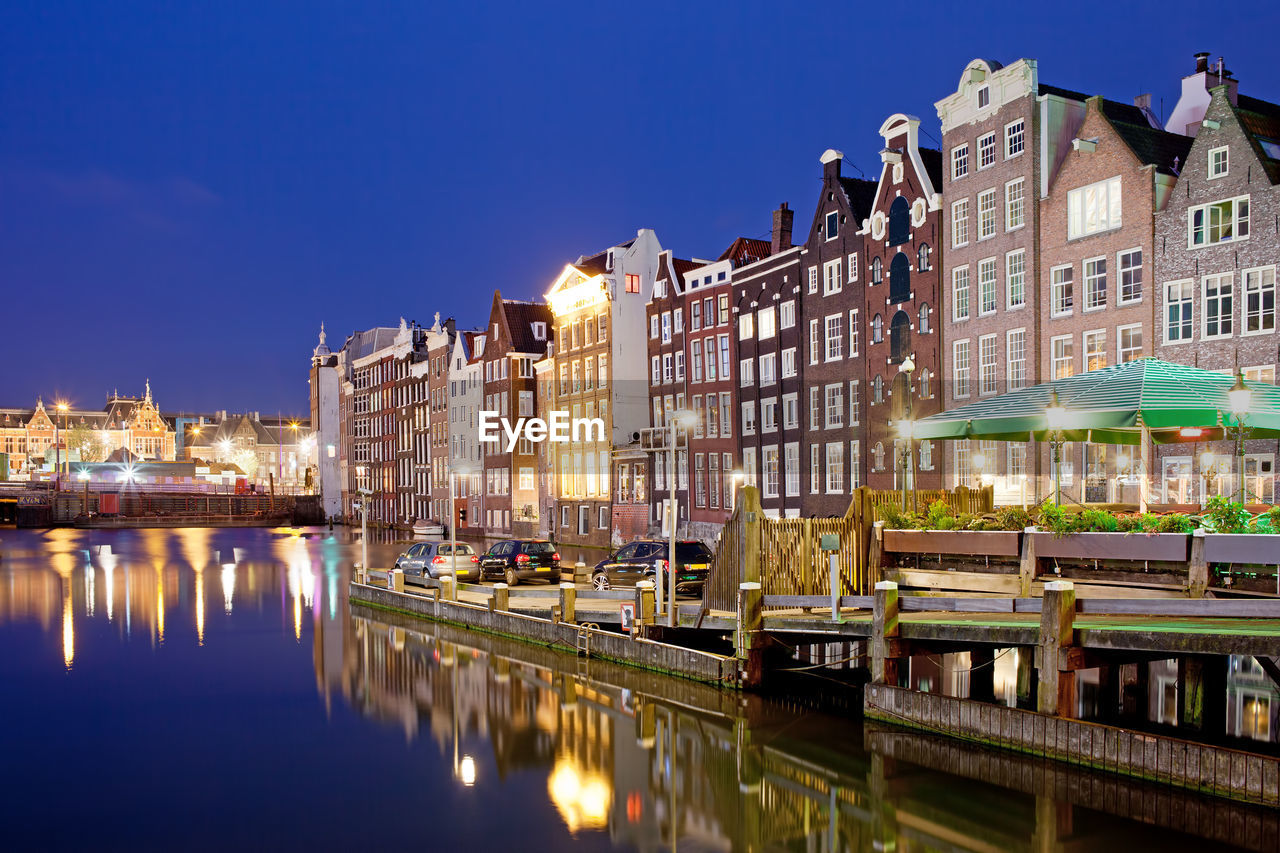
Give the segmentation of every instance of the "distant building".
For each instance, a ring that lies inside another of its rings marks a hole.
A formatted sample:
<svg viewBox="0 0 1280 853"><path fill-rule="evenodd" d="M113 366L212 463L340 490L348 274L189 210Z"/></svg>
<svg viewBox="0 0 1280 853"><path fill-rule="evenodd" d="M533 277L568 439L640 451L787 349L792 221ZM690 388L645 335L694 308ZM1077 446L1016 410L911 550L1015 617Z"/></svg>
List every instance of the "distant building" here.
<svg viewBox="0 0 1280 853"><path fill-rule="evenodd" d="M8 455L9 479L30 479L51 472L56 458L60 457L63 462L102 462L115 450L126 449L136 458L147 461L175 461L175 433L173 427L160 413L154 404L148 381L143 398L134 398L114 393L108 396L105 408L97 411L72 408L46 407L40 398L33 409L0 408L0 453Z"/></svg>
<svg viewBox="0 0 1280 853"><path fill-rule="evenodd" d="M279 494L299 494L311 489L308 472L315 441L308 420L292 420L281 417L263 418L259 412L237 414L220 411L209 421L188 426L185 438L187 458L193 462L210 463L216 467L234 465L257 491L267 492L273 489Z"/></svg>
<svg viewBox="0 0 1280 853"><path fill-rule="evenodd" d="M436 517L448 527L483 529L483 459L478 437L478 413L483 401L483 352L487 336L480 330L463 330L455 336L448 365L448 452L442 485L447 495L450 488L449 478L453 477L453 498L455 502L451 518L447 509Z"/></svg>

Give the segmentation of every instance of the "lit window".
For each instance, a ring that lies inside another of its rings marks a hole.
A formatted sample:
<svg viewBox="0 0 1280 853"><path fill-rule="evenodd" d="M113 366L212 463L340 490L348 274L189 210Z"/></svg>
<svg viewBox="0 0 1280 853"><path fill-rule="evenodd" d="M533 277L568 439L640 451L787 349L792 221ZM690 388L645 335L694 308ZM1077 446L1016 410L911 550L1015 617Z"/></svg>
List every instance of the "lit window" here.
<svg viewBox="0 0 1280 853"><path fill-rule="evenodd" d="M1024 150L1025 144L1025 120L1020 119L1007 125L1005 129L1006 153L1006 158L1013 157L1019 154Z"/></svg>
<svg viewBox="0 0 1280 853"><path fill-rule="evenodd" d="M1276 327L1276 268L1272 266L1256 269L1246 270L1244 274L1244 323L1243 334L1247 335L1274 332Z"/></svg>
<svg viewBox="0 0 1280 853"><path fill-rule="evenodd" d="M630 293L640 293L640 276L637 274L625 274L625 292Z"/></svg>
<svg viewBox="0 0 1280 853"><path fill-rule="evenodd" d="M1118 363L1126 363L1142 357L1143 341L1143 331L1141 323L1132 325L1117 327L1118 348L1117 353Z"/></svg>
<svg viewBox="0 0 1280 853"><path fill-rule="evenodd" d="M1190 208L1188 212L1188 246L1192 248L1245 239L1249 236L1249 196L1243 196L1238 198Z"/></svg>
<svg viewBox="0 0 1280 853"><path fill-rule="evenodd" d="M1106 368L1106 340L1105 330L1086 331L1083 335L1085 366L1086 372Z"/></svg>
<svg viewBox="0 0 1280 853"><path fill-rule="evenodd" d="M1084 261L1085 310L1092 310L1106 307L1107 301L1107 269L1106 258L1097 258Z"/></svg>
<svg viewBox="0 0 1280 853"><path fill-rule="evenodd" d="M1068 239L1074 239L1120 227L1121 222L1121 185L1119 176L1073 190L1068 193Z"/></svg>
<svg viewBox="0 0 1280 853"><path fill-rule="evenodd" d="M984 169L993 165L996 161L996 134L993 132L983 136L978 139L978 169Z"/></svg>
<svg viewBox="0 0 1280 853"><path fill-rule="evenodd" d="M1053 315L1059 315L1070 313L1073 307L1073 269L1070 265L1051 269L1051 307Z"/></svg>
<svg viewBox="0 0 1280 853"><path fill-rule="evenodd" d="M1052 378L1057 379L1067 378L1074 374L1074 344L1072 336L1059 336L1051 339L1051 356Z"/></svg>
<svg viewBox="0 0 1280 853"><path fill-rule="evenodd" d="M1119 304L1127 304L1142 300L1143 290L1142 249L1134 249L1118 253L1117 260L1119 279Z"/></svg>
<svg viewBox="0 0 1280 853"><path fill-rule="evenodd" d="M967 144L956 147L952 151L952 181L965 176L968 174L968 145Z"/></svg>

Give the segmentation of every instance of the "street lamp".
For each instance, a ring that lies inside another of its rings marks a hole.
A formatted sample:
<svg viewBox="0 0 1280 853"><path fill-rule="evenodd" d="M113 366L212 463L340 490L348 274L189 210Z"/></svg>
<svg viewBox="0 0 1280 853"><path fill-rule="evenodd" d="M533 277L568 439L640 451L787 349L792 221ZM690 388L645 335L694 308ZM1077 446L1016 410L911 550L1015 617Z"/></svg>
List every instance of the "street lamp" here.
<svg viewBox="0 0 1280 853"><path fill-rule="evenodd" d="M1235 382L1228 392L1230 410L1234 423L1229 426L1236 443L1236 454L1239 471L1238 497L1241 504L1245 503L1244 457L1245 421L1251 406L1251 391L1245 383L1242 373L1238 371Z"/></svg>
<svg viewBox="0 0 1280 853"><path fill-rule="evenodd" d="M905 376L906 402L904 419L898 423L898 431L902 448L902 510L907 512L908 488L910 488L912 510L916 510L915 503L914 460L912 443L914 428L912 409L913 397L912 375L915 368L914 360L908 355L900 365L899 372Z"/></svg>
<svg viewBox="0 0 1280 853"><path fill-rule="evenodd" d="M734 469L730 474L732 486L731 495L731 509L736 509L738 502L738 489L745 483L745 472L741 469Z"/></svg>
<svg viewBox="0 0 1280 853"><path fill-rule="evenodd" d="M1066 410L1061 404L1056 389L1052 389L1049 404L1045 412L1053 456L1053 483L1055 499L1055 504L1061 505L1061 452L1063 441L1062 431L1065 425Z"/></svg>
<svg viewBox="0 0 1280 853"><path fill-rule="evenodd" d="M676 495L676 457L677 425L688 429L696 425L698 416L695 412L688 410L676 410L669 416L669 505L670 509L668 566L667 573L668 584L667 623L668 627L675 627L676 569L676 525L678 517L678 501ZM660 585L662 577L657 578Z"/></svg>
<svg viewBox="0 0 1280 853"><path fill-rule="evenodd" d="M1214 479L1218 474L1218 462L1212 451L1207 450L1201 454L1201 475L1205 482L1205 500L1213 491L1213 483Z"/></svg>
<svg viewBox="0 0 1280 853"><path fill-rule="evenodd" d="M61 461L60 450L60 422L65 420L65 414L69 408L67 403L63 402L57 402L56 407L59 417L55 424L55 492L60 490Z"/></svg>

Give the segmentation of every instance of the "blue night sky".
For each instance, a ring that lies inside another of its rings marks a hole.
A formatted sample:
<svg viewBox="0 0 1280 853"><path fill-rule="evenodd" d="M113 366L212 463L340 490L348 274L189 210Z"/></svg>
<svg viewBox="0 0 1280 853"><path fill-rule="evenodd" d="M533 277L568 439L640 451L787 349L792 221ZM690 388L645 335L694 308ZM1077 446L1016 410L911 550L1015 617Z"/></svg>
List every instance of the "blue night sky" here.
<svg viewBox="0 0 1280 853"><path fill-rule="evenodd" d="M1063 19L1064 4L738 3L294 3L69 3L58 0L9 0L0 11L0 292L4 294L0 405L30 405L38 393L97 408L111 388L138 395L147 377L162 408L305 411L308 358L323 320L335 349L352 329L444 314L470 327L484 324L493 288L515 298L538 298L565 262L625 239L647 226L681 256L714 257L738 235L766 236L772 208L785 199L796 211L797 234L808 228L824 148L844 150L847 174L876 173L880 122L895 111L914 113L938 137L935 101L953 90L968 59L1037 57L1043 82L1121 100L1151 91L1168 115L1197 49L1223 55L1247 94L1280 101L1280 66L1275 61L1276 3L1094 3Z"/></svg>

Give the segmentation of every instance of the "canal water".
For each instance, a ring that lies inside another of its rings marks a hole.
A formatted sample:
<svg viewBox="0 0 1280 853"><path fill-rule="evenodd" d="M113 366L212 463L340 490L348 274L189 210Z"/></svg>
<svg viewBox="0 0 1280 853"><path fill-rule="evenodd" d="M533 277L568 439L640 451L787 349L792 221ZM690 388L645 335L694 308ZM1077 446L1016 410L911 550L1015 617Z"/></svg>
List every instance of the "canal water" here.
<svg viewBox="0 0 1280 853"><path fill-rule="evenodd" d="M345 588L360 547L346 530L272 530L0 531L0 838L4 849L737 850L1164 850L1269 849L1276 841L1276 815L1164 788L820 713L808 702L744 695L348 605ZM400 545L371 543L371 563L388 563ZM845 690L815 676L815 689Z"/></svg>

